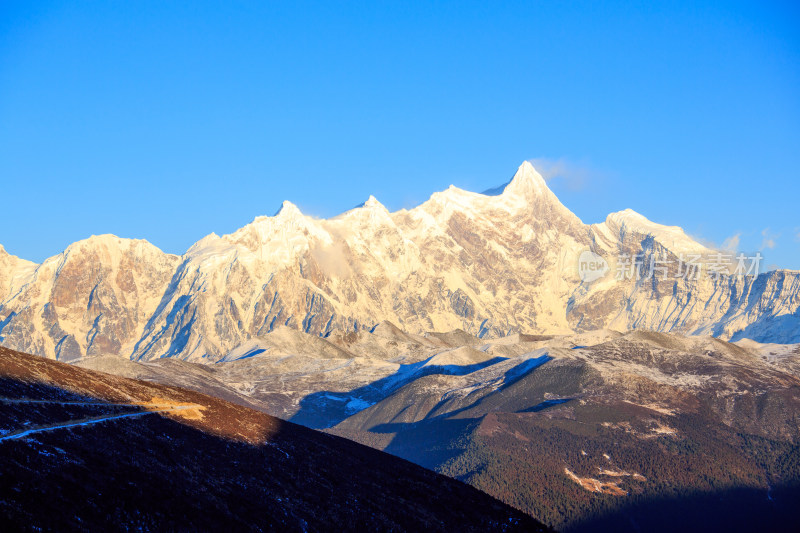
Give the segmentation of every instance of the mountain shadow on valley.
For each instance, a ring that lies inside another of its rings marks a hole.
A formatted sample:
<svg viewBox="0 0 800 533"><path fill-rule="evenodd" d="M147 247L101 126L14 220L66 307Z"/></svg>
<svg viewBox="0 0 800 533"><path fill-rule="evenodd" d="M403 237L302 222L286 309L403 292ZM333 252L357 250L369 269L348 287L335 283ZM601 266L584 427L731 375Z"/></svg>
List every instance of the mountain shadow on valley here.
<svg viewBox="0 0 800 533"><path fill-rule="evenodd" d="M298 411L288 419L292 422L316 429L324 429L332 427L356 413L377 403L412 381L426 376L437 375L463 376L491 366L509 358L497 356L480 362L466 365L449 364L445 365L430 365L431 357L419 362L401 365L395 373L347 392L321 391L309 394L302 399Z"/></svg>

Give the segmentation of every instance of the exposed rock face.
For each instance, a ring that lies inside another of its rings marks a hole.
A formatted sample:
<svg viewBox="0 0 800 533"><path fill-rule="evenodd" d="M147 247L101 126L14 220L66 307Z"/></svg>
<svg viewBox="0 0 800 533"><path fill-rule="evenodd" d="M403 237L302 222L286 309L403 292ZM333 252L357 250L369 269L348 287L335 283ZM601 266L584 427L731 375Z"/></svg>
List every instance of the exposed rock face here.
<svg viewBox="0 0 800 533"><path fill-rule="evenodd" d="M0 252L0 343L12 348L63 359L85 354L114 353L138 359L169 357L217 360L247 340L284 326L319 335L367 329L386 319L413 333L461 329L478 336L499 336L513 332L562 333L607 327L624 330L637 328L784 342L800 342L800 273L779 270L754 277L688 280L630 279L616 282L613 272L591 283L581 281L577 267L579 254L588 249L610 261L621 252L664 255L677 261L683 253L712 253L678 229L655 224L630 210L612 214L602 224L586 225L563 206L529 163L524 163L507 185L482 195L450 187L416 208L391 213L373 197L359 207L325 221L306 216L287 201L274 217L260 217L231 235L204 237L180 258L165 254L144 241L129 241L108 236L81 241L38 267Z"/></svg>
<svg viewBox="0 0 800 533"><path fill-rule="evenodd" d="M145 241L122 239L107 234L74 243L62 253L45 261L34 269L27 268L27 278L20 283L21 287L3 303L0 315L6 319L0 329L3 345L22 347L30 352L69 361L81 356L108 353L123 354L130 353L161 298L180 259L164 253Z"/></svg>
<svg viewBox="0 0 800 533"><path fill-rule="evenodd" d="M680 228L660 226L628 210L608 216L606 223L591 226L600 254L612 257L626 253L632 255L641 254L645 265L655 258L664 262L668 275L618 281L612 275L587 287L576 290L567 314L573 329L588 330L600 327L621 330L641 329L665 332L672 331L692 334L711 335L732 340L748 338L769 342L791 343L800 341L800 272L780 270L756 275L733 276L716 278L707 272L694 279L676 277L683 256L715 257L720 253L706 248L686 236ZM730 264L730 272L735 271L735 264ZM704 267L708 270L711 265L706 263Z"/></svg>

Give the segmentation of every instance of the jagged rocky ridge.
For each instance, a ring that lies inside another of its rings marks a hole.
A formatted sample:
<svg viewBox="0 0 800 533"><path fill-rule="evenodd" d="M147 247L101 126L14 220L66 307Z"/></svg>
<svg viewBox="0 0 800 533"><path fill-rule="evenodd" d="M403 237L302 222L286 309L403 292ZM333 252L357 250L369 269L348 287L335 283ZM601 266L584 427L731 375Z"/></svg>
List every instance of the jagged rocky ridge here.
<svg viewBox="0 0 800 533"><path fill-rule="evenodd" d="M675 261L684 252L712 253L677 228L658 225L629 210L611 215L601 224L586 225L561 204L534 168L526 161L507 185L481 195L451 187L415 208L391 213L372 196L361 206L325 221L304 215L288 201L274 217L261 217L228 236L209 235L196 243L182 257L166 254L147 242L102 235L80 241L39 265L13 257L0 248L0 345L67 361L85 355L116 354L141 360L172 356L191 360L217 360L248 340L262 336L282 325L318 335L369 329L386 319L411 332L444 331L461 328L479 337L501 336L512 332L563 333L603 328L640 329L787 343L800 341L800 272L779 270L748 277L685 279L614 279L613 272L594 282L581 281L577 268L579 253L589 249L611 262L620 252L668 257Z"/></svg>

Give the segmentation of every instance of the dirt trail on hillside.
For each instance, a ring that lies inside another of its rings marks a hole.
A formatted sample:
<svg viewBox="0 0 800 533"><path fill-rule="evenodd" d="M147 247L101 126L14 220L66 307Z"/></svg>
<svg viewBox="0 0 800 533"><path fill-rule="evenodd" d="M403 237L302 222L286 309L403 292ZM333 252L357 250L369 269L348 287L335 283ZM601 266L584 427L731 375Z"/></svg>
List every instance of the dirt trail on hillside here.
<svg viewBox="0 0 800 533"><path fill-rule="evenodd" d="M154 397L150 402L135 404L111 404L99 402L88 402L20 399L6 398L0 398L0 403L27 404L46 404L117 407L137 407L145 410L129 413L113 414L69 420L64 422L17 430L7 435L0 437L0 442L8 440L23 438L37 433L73 427L87 426L113 420L138 417L151 414L181 411L175 415L195 420L203 417L201 410L205 407L196 404L167 402L163 399Z"/></svg>

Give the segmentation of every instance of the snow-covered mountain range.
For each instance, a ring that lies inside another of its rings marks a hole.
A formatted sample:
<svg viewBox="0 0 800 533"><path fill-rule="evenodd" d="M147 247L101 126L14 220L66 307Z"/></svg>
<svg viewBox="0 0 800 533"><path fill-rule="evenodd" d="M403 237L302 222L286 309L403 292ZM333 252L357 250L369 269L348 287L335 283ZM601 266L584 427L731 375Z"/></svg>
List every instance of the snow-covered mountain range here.
<svg viewBox="0 0 800 533"><path fill-rule="evenodd" d="M361 206L326 220L307 216L288 201L274 217L260 217L228 236L207 235L181 256L166 254L148 242L103 235L80 241L38 265L10 255L0 246L0 344L22 351L70 361L84 355L116 354L143 361L166 356L192 360L219 360L246 342L282 325L319 335L367 329L388 320L413 333L461 328L479 337L500 336L515 332L551 334L607 328L618 330L642 329L781 343L800 342L800 272L780 270L754 275L711 276L711 264L701 276L682 276L693 255L707 261L719 254L690 238L679 228L659 225L630 210L610 214L602 224L585 224L559 201L536 170L525 161L508 184L480 195L451 186L415 208L391 213L372 196ZM578 265L586 255L605 262L604 275L589 280ZM625 262L628 257L644 266L628 272ZM726 269L734 274L735 258L726 258Z"/></svg>

